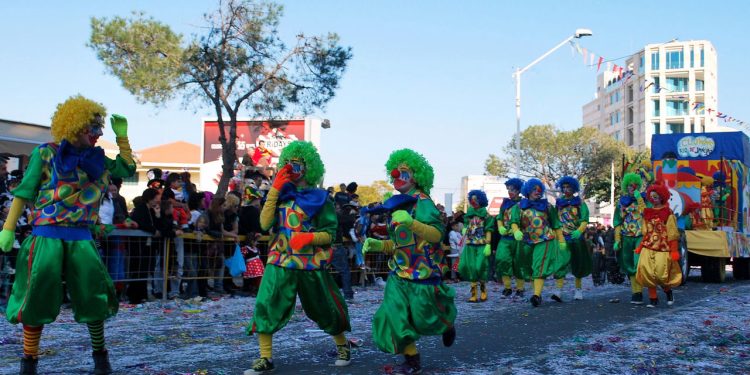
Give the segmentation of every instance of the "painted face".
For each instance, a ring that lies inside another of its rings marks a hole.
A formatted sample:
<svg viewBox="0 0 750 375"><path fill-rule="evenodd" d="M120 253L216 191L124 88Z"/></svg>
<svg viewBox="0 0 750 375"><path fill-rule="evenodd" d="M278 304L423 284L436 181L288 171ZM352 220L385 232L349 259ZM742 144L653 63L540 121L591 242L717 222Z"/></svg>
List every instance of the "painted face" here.
<svg viewBox="0 0 750 375"><path fill-rule="evenodd" d="M563 184L562 186L562 190L563 194L567 197L569 197L573 196L575 192L574 191L573 187L569 184Z"/></svg>
<svg viewBox="0 0 750 375"><path fill-rule="evenodd" d="M514 199L518 197L519 193L519 191L513 186L506 185L510 199Z"/></svg>
<svg viewBox="0 0 750 375"><path fill-rule="evenodd" d="M401 193L407 193L415 186L415 182L413 178L413 173L408 167L404 166L399 166L398 168L391 171L391 176L393 179L393 184L395 189Z"/></svg>
<svg viewBox="0 0 750 375"><path fill-rule="evenodd" d="M479 208L479 204L478 200L476 196L472 196L471 200L470 201L471 206L475 209L477 209Z"/></svg>
<svg viewBox="0 0 750 375"><path fill-rule="evenodd" d="M637 189L637 185L635 184L630 184L628 187L628 194L632 196L636 190Z"/></svg>
<svg viewBox="0 0 750 375"><path fill-rule="evenodd" d="M533 190L530 193L530 197L528 197L532 200L537 200L541 198L542 194L542 188L538 186L535 186Z"/></svg>
<svg viewBox="0 0 750 375"><path fill-rule="evenodd" d="M650 201L656 206L660 206L662 204L662 200L658 193L657 193L653 191L649 194Z"/></svg>
<svg viewBox="0 0 750 375"><path fill-rule="evenodd" d="M93 147L97 142L99 137L103 136L104 121L102 117L97 114L92 121L83 131L79 136L77 140L80 147Z"/></svg>
<svg viewBox="0 0 750 375"><path fill-rule="evenodd" d="M306 169L305 165L303 160L298 159L291 159L287 164L291 166L290 174L293 182L298 182L304 177Z"/></svg>

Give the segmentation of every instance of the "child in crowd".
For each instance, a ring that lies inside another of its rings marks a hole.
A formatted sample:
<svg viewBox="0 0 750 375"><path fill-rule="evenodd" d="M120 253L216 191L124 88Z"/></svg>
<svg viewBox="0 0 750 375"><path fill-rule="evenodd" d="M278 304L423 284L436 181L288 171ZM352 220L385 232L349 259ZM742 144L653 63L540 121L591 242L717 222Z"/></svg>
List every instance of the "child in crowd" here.
<svg viewBox="0 0 750 375"><path fill-rule="evenodd" d="M252 296L256 297L264 271L264 265L259 255L260 255L257 245L257 239L260 235L259 234L251 239L249 238L246 245L241 248L242 253L246 263L246 272L243 273L244 284L248 287Z"/></svg>

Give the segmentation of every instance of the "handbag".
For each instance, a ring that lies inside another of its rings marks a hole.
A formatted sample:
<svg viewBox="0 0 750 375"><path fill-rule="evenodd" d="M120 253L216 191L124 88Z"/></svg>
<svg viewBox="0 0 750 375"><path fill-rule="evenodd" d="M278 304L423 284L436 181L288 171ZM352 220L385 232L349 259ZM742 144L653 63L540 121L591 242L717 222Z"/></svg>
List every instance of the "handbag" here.
<svg viewBox="0 0 750 375"><path fill-rule="evenodd" d="M244 258L242 254L240 246L237 243L234 254L231 258L225 260L225 264L228 269L231 276L236 277L241 276L246 270L246 266Z"/></svg>

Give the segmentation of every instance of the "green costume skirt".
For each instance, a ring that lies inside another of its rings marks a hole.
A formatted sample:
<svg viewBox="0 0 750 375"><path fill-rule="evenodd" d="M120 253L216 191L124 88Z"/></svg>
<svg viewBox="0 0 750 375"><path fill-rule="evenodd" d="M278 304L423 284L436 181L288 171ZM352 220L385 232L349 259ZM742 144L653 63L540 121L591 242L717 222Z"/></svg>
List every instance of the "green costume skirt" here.
<svg viewBox="0 0 750 375"><path fill-rule="evenodd" d="M499 241L496 253L496 275L503 276L514 276L518 279L530 280L529 260L524 249L523 243L512 238L507 240L503 238Z"/></svg>
<svg viewBox="0 0 750 375"><path fill-rule="evenodd" d="M622 239L621 249L617 253L617 259L619 263L621 271L629 276L635 276L639 259L639 255L635 253L635 249L641 244L642 236L635 237L623 236Z"/></svg>
<svg viewBox="0 0 750 375"><path fill-rule="evenodd" d="M581 237L577 240L572 240L568 242L568 249L570 253L570 266L572 275L577 278L584 278L592 273L593 263L593 256L589 249L586 245L583 238Z"/></svg>
<svg viewBox="0 0 750 375"><path fill-rule="evenodd" d="M324 270L317 270L313 271L283 268L273 265L268 265L265 270L257 296L255 308L252 320L248 330L248 334L257 333L273 334L283 328L293 315L298 294L306 316L318 324L319 328L331 335L336 335L351 330L347 305L338 287L330 273Z"/></svg>
<svg viewBox="0 0 750 375"><path fill-rule="evenodd" d="M53 322L58 316L63 299L63 282L64 280L72 303L75 320L80 323L91 323L104 320L117 314L119 304L112 281L97 252L94 241L90 240L65 240L31 235L24 241L18 255L15 280L12 294L9 300L6 313L8 321L14 324L21 323L31 326L39 326Z"/></svg>
<svg viewBox="0 0 750 375"><path fill-rule="evenodd" d="M457 312L454 302L455 290L441 283L436 285L422 284L405 280L394 275L390 275L387 280L382 304L374 315L372 326L373 340L378 348L383 351L395 354L403 353L406 346L416 341L423 335L440 335L453 326Z"/></svg>
<svg viewBox="0 0 750 375"><path fill-rule="evenodd" d="M466 244L461 254L458 269L461 279L472 282L483 281L487 281L488 275L488 258L484 256L484 249L486 245L470 245Z"/></svg>
<svg viewBox="0 0 750 375"><path fill-rule="evenodd" d="M568 274L570 270L571 256L571 251L569 247L564 250L559 247L559 242L555 241L555 243L558 247L557 259L556 260L557 268L554 272L553 275L555 279L559 279L563 278ZM568 241L568 245L570 244Z"/></svg>
<svg viewBox="0 0 750 375"><path fill-rule="evenodd" d="M542 279L546 278L562 268L561 261L565 261L567 258L560 259L559 252L558 241L554 239L534 244L525 244L526 251L530 252L532 257L531 266L531 277L534 279Z"/></svg>

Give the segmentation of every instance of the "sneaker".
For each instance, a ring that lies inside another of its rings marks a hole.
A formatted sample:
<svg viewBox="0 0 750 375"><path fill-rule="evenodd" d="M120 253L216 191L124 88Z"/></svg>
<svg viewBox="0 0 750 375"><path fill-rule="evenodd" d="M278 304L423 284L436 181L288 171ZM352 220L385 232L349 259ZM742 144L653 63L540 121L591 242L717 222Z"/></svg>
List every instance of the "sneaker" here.
<svg viewBox="0 0 750 375"><path fill-rule="evenodd" d="M393 375L414 375L422 373L420 354L419 353L412 356L404 355L405 359L404 363L394 370Z"/></svg>
<svg viewBox="0 0 750 375"><path fill-rule="evenodd" d="M245 370L242 375L255 375L268 373L274 370L275 368L272 361L270 359L262 357L263 358L256 359L253 363L251 369Z"/></svg>
<svg viewBox="0 0 750 375"><path fill-rule="evenodd" d="M643 296L642 292L637 292L639 293L633 293L631 298L631 302L629 303L639 305L643 304Z"/></svg>
<svg viewBox="0 0 750 375"><path fill-rule="evenodd" d="M558 291L554 291L556 292L553 292L550 298L555 301L561 303L563 302L562 297L561 299L560 292Z"/></svg>
<svg viewBox="0 0 750 375"><path fill-rule="evenodd" d="M375 278L375 284L380 287L384 287L386 286L386 282L380 277L376 277L378 278Z"/></svg>
<svg viewBox="0 0 750 375"><path fill-rule="evenodd" d="M20 370L20 374L32 374L36 375L37 373L38 358L36 358L29 356L23 356L21 360Z"/></svg>
<svg viewBox="0 0 750 375"><path fill-rule="evenodd" d="M94 351L92 354L94 362L94 375L103 375L112 374L113 371L109 361L108 354L108 350L102 350L98 351Z"/></svg>
<svg viewBox="0 0 750 375"><path fill-rule="evenodd" d="M454 342L456 337L456 333L455 326L452 326L449 330L445 331L442 335L442 340L444 347L448 347L452 346Z"/></svg>
<svg viewBox="0 0 750 375"><path fill-rule="evenodd" d="M531 304L535 307L537 307L541 304L542 300L540 296L534 295L532 295L532 296L530 299Z"/></svg>
<svg viewBox="0 0 750 375"><path fill-rule="evenodd" d="M574 296L574 300L583 300L582 291L583 290L577 289L576 288Z"/></svg>
<svg viewBox="0 0 750 375"><path fill-rule="evenodd" d="M337 345L338 356L335 362L335 366L341 367L348 366L351 362L351 345L348 340L347 343L343 345Z"/></svg>
<svg viewBox="0 0 750 375"><path fill-rule="evenodd" d="M670 290L665 292L667 299L667 304L668 306L672 306L674 303L673 291L670 288Z"/></svg>
<svg viewBox="0 0 750 375"><path fill-rule="evenodd" d="M504 289L502 293L502 297L505 298L510 297L513 293L512 289Z"/></svg>
<svg viewBox="0 0 750 375"><path fill-rule="evenodd" d="M658 304L658 299L650 299L649 302L646 307L651 308L655 308Z"/></svg>
<svg viewBox="0 0 750 375"><path fill-rule="evenodd" d="M523 289L519 289L515 291L515 297L520 298L524 298L524 295L525 293Z"/></svg>

